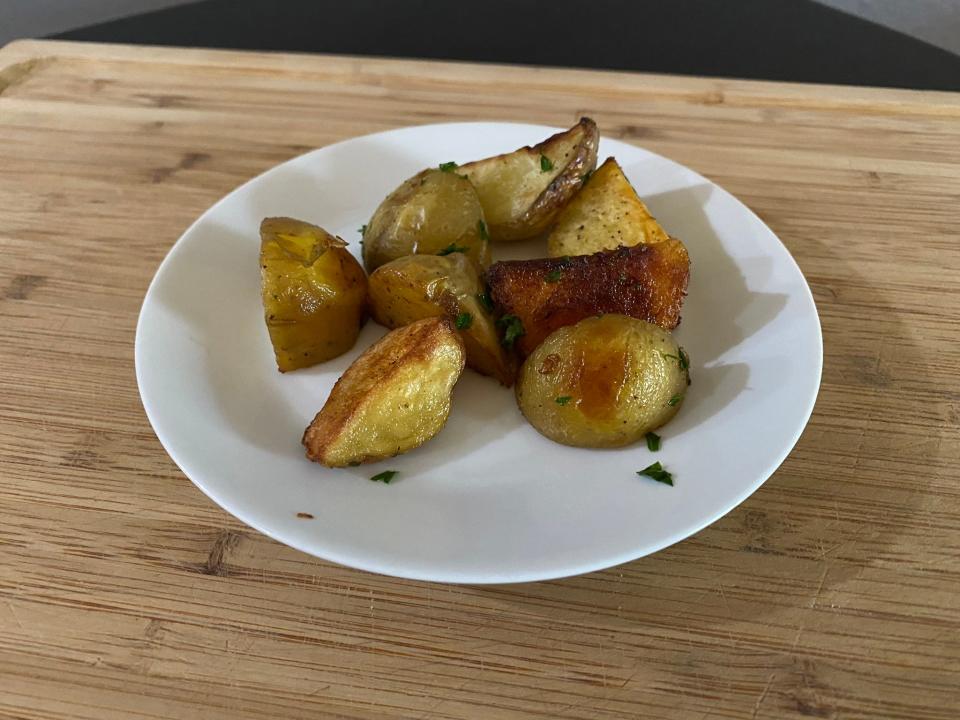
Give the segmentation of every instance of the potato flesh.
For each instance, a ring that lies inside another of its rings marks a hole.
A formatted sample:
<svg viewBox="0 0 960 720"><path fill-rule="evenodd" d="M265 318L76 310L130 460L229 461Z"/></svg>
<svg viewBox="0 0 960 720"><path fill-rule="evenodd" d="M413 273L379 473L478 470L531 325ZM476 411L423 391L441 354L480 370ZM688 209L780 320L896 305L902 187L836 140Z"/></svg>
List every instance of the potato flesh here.
<svg viewBox="0 0 960 720"><path fill-rule="evenodd" d="M615 159L609 158L592 174L584 187L562 212L548 238L548 255L552 257L586 255L623 246L655 243L667 240L669 236L651 214L623 173Z"/></svg>
<svg viewBox="0 0 960 720"><path fill-rule="evenodd" d="M333 468L377 461L403 453L421 445L442 430L450 411L450 394L463 369L465 357L463 345L451 322L445 318L427 318L390 332L360 356L336 383L325 404L306 430L303 439L308 458Z"/></svg>
<svg viewBox="0 0 960 720"><path fill-rule="evenodd" d="M522 357L529 354L554 330L601 313L619 313L652 322L670 331L678 324L689 277L689 258L683 243L672 238L660 243L623 248L583 256L500 262L493 264L485 274L493 302L500 312L518 317L526 332L515 343Z"/></svg>
<svg viewBox="0 0 960 720"><path fill-rule="evenodd" d="M584 175L595 168L599 132L592 120L585 118L569 130L555 135L533 147L524 147L510 153L468 163L456 170L467 176L478 191L492 241L515 241L533 237L545 231L563 207L579 189ZM546 157L550 169L544 169L541 157Z"/></svg>
<svg viewBox="0 0 960 720"><path fill-rule="evenodd" d="M669 333L650 323L622 315L605 315L586 319L555 331L527 358L518 376L516 395L521 412L541 434L559 443L581 447L619 447L639 441L649 432L667 423L679 409L689 383L688 371L681 367L681 350Z"/></svg>
<svg viewBox="0 0 960 720"><path fill-rule="evenodd" d="M363 257L367 270L371 272L389 261L412 254L435 255L451 248L464 248L465 253L482 267L490 263L490 252L486 223L480 201L471 183L456 173L436 169L424 171L406 181L386 198L377 209L366 227L363 237Z"/></svg>
<svg viewBox="0 0 960 720"><path fill-rule="evenodd" d="M371 313L375 321L389 328L398 328L425 317L444 316L456 322L459 318L464 326L458 329L466 348L466 363L476 371L495 378L508 388L513 382L516 370L512 356L504 351L495 328L493 315L479 300L483 287L473 262L459 252L445 256L415 255L397 259L378 268L369 278L369 294Z"/></svg>
<svg viewBox="0 0 960 720"><path fill-rule="evenodd" d="M310 366L335 357L350 349L355 343L365 317L367 281L365 273L357 261L344 247L346 243L316 226L288 218L268 218L261 224L261 292L267 326L278 368L282 372Z"/></svg>

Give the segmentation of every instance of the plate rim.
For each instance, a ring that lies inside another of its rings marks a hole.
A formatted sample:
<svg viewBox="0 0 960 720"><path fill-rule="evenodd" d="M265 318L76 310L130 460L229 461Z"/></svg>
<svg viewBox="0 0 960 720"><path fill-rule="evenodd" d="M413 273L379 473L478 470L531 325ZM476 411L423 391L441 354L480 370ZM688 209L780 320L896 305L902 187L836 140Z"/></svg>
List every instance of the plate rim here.
<svg viewBox="0 0 960 720"><path fill-rule="evenodd" d="M731 200L768 231L780 246L799 277L813 313L816 331L816 378L812 392L792 437L768 468L743 490L703 521L696 522L656 542L595 561L567 567L561 573L554 570L509 572L478 575L441 572L435 573L385 566L389 563L370 561L363 557L324 549L323 554L294 538L287 539L267 528L220 494L212 490L189 470L191 463L173 451L165 433L160 428L144 389L144 364L142 343L145 308L184 241L208 216L235 194L292 164L329 149L355 141L417 129L474 126L509 126L551 133L560 132L564 129L541 124L510 121L480 120L405 125L355 136L309 150L272 166L232 188L197 216L168 249L152 277L139 308L134 341L134 362L138 393L150 426L164 450L185 477L223 511L275 541L311 556L342 566L391 577L448 584L488 585L525 583L568 578L615 567L654 554L695 535L734 510L759 489L780 467L793 451L808 425L820 393L823 368L823 333L819 312L810 284L793 255L776 232L745 203L722 186L682 163L638 145L618 138L604 138L631 146L657 159L677 166Z"/></svg>

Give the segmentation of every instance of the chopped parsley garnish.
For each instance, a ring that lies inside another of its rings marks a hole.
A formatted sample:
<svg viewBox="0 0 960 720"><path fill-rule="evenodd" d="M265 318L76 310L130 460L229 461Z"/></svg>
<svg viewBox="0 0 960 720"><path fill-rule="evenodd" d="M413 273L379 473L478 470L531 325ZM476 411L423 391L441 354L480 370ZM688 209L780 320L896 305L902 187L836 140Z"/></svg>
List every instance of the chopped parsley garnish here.
<svg viewBox="0 0 960 720"><path fill-rule="evenodd" d="M572 400L572 396L562 396L555 398L555 402L559 405L564 406L568 404Z"/></svg>
<svg viewBox="0 0 960 720"><path fill-rule="evenodd" d="M554 269L547 273L546 278L546 282L550 283L554 283L559 281L562 277L562 271L558 269Z"/></svg>
<svg viewBox="0 0 960 720"><path fill-rule="evenodd" d="M391 470L386 470L371 477L370 480L377 482L382 482L386 484L389 484L393 478L397 475L399 471Z"/></svg>
<svg viewBox="0 0 960 720"><path fill-rule="evenodd" d="M505 329L502 344L507 347L512 347L517 338L525 334L525 330L519 317L511 314L503 315L497 322L497 325Z"/></svg>
<svg viewBox="0 0 960 720"><path fill-rule="evenodd" d="M569 255L566 255L559 258L560 265L565 267L570 265L573 261Z"/></svg>
<svg viewBox="0 0 960 720"><path fill-rule="evenodd" d="M638 472L637 470L637 475L650 477L658 482L673 486L673 479L671 473L664 469L659 461Z"/></svg>
<svg viewBox="0 0 960 720"><path fill-rule="evenodd" d="M476 296L481 305L488 311L492 311L494 306L492 301L488 292L482 292Z"/></svg>
<svg viewBox="0 0 960 720"><path fill-rule="evenodd" d="M683 399L683 395L676 394L669 399L667 403L671 407L675 406Z"/></svg>
<svg viewBox="0 0 960 720"><path fill-rule="evenodd" d="M678 365L681 370L687 370L689 367L689 357L683 349L679 347L679 355L675 355L667 353L661 353L662 357L669 359L673 359L677 361Z"/></svg>
<svg viewBox="0 0 960 720"><path fill-rule="evenodd" d="M661 446L661 437L653 432L648 432L646 435L646 440L647 446L649 450L654 452L659 450Z"/></svg>
<svg viewBox="0 0 960 720"><path fill-rule="evenodd" d="M554 169L554 165L550 159L545 155L541 153L540 156L540 168L542 172L548 172Z"/></svg>
<svg viewBox="0 0 960 720"><path fill-rule="evenodd" d="M439 164L439 169L444 172L453 172L458 166L457 162L450 161Z"/></svg>
<svg viewBox="0 0 960 720"><path fill-rule="evenodd" d="M593 173L593 170L589 170L581 177L581 181L582 185L586 184L588 180L589 180Z"/></svg>
<svg viewBox="0 0 960 720"><path fill-rule="evenodd" d="M358 231L361 235L365 235L368 226L369 225L365 224L358 229Z"/></svg>
<svg viewBox="0 0 960 720"><path fill-rule="evenodd" d="M472 325L473 321L473 316L468 312L461 312L457 317L455 323L457 329L462 330L468 329Z"/></svg>
<svg viewBox="0 0 960 720"><path fill-rule="evenodd" d="M486 241L490 241L490 236L487 229L485 222L481 219L479 219L477 225L478 230L481 240Z"/></svg>
<svg viewBox="0 0 960 720"><path fill-rule="evenodd" d="M436 254L440 256L445 256L454 253L465 253L469 251L469 246L458 246L454 243L452 243L443 249Z"/></svg>

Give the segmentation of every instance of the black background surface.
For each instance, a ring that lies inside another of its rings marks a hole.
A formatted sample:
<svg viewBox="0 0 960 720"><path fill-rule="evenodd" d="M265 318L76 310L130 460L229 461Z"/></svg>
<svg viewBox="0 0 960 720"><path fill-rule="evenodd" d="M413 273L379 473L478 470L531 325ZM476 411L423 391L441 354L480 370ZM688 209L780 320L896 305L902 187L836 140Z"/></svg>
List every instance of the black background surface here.
<svg viewBox="0 0 960 720"><path fill-rule="evenodd" d="M66 39L146 44L427 58L611 69L779 80L930 89L960 90L960 57L888 29L805 0L405 0L286 0L279 2L243 0L207 0L67 32L55 37Z"/></svg>

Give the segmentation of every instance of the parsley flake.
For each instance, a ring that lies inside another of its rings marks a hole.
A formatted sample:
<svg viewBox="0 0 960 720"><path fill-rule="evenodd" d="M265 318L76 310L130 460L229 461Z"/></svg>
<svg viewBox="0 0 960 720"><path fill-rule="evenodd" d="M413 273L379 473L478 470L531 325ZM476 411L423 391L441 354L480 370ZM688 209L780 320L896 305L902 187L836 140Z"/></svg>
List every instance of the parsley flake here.
<svg viewBox="0 0 960 720"><path fill-rule="evenodd" d="M666 470L662 466L660 462L657 462L640 471L636 471L639 476L647 476L659 482L672 486L674 485L672 475Z"/></svg>
<svg viewBox="0 0 960 720"><path fill-rule="evenodd" d="M572 396L562 396L555 398L555 402L559 405L564 406L568 404L572 400Z"/></svg>
<svg viewBox="0 0 960 720"><path fill-rule="evenodd" d="M487 229L486 225L483 219L479 219L477 225L478 230L481 240L486 241L490 241L490 236Z"/></svg>
<svg viewBox="0 0 960 720"><path fill-rule="evenodd" d="M358 229L358 231L361 235L365 235L366 232L369 225L365 224Z"/></svg>
<svg viewBox="0 0 960 720"><path fill-rule="evenodd" d="M654 452L659 450L661 446L661 437L653 432L648 432L646 435L646 440L647 446L649 450Z"/></svg>
<svg viewBox="0 0 960 720"><path fill-rule="evenodd" d="M391 470L386 470L371 477L370 480L377 482L382 482L385 484L389 484L393 478L397 475L399 471Z"/></svg>
<svg viewBox="0 0 960 720"><path fill-rule="evenodd" d="M504 328L504 334L502 344L506 347L512 347L517 338L521 337L525 334L525 330L519 317L512 314L508 314L501 317L497 322L498 326Z"/></svg>
<svg viewBox="0 0 960 720"><path fill-rule="evenodd" d="M453 172L458 166L457 162L450 161L439 164L439 169L444 172Z"/></svg>
<svg viewBox="0 0 960 720"><path fill-rule="evenodd" d="M454 253L464 253L468 252L470 248L467 246L458 246L454 243L452 243L443 249L436 254L440 256L445 256Z"/></svg>
<svg viewBox="0 0 960 720"><path fill-rule="evenodd" d="M485 310L492 311L494 306L492 301L488 292L481 292L483 293L478 293L476 297Z"/></svg>
<svg viewBox="0 0 960 720"><path fill-rule="evenodd" d="M550 283L554 283L559 281L562 277L562 271L558 269L554 269L547 273L546 278L546 282Z"/></svg>
<svg viewBox="0 0 960 720"><path fill-rule="evenodd" d="M458 330L464 330L470 328L473 322L473 316L468 312L462 312L457 317L455 321L455 325Z"/></svg>
<svg viewBox="0 0 960 720"><path fill-rule="evenodd" d="M683 395L675 394L668 400L667 404L672 407L677 405L683 398Z"/></svg>
<svg viewBox="0 0 960 720"><path fill-rule="evenodd" d="M541 172L548 172L554 169L554 165L550 159L545 155L541 153L540 156L540 166Z"/></svg>
<svg viewBox="0 0 960 720"><path fill-rule="evenodd" d="M678 355L675 355L667 353L661 353L663 358L676 360L680 369L685 370L689 369L689 357L683 349L679 347Z"/></svg>

